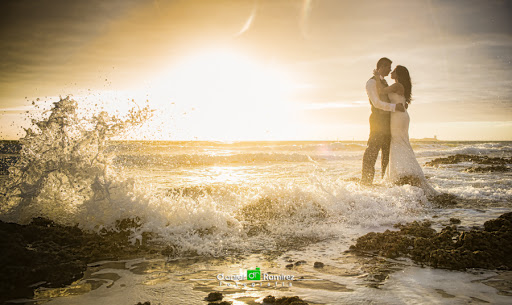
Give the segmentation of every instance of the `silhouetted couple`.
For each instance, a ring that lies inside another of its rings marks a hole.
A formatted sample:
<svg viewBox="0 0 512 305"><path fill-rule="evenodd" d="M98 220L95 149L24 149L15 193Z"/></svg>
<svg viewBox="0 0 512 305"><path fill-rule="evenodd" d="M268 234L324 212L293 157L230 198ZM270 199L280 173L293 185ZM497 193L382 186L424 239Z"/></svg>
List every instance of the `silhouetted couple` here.
<svg viewBox="0 0 512 305"><path fill-rule="evenodd" d="M366 90L371 104L370 127L370 134L366 149L363 156L363 162L361 184L366 185L372 185L375 173L375 165L379 152L382 151L381 160L382 178L397 184L409 184L422 187L427 195L431 196L437 193L427 182L410 144L408 132L410 119L407 110L411 100L411 93L412 85L408 69L399 65L392 71L391 67L392 61L387 58L381 58L378 62L373 77L366 82ZM390 74L395 83L389 86L384 78Z"/></svg>

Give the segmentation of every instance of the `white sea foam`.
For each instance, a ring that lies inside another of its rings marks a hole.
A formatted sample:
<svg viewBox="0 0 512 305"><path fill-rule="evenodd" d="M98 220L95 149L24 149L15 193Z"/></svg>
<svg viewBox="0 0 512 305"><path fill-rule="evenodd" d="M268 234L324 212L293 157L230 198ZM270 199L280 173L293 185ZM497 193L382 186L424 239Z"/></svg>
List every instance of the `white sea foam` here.
<svg viewBox="0 0 512 305"><path fill-rule="evenodd" d="M149 109L143 109L123 119L102 113L85 118L77 114L77 103L69 99L63 99L56 103L49 117L35 122L36 129L27 131L18 163L10 169L9 179L2 192L0 218L25 224L34 217L43 216L62 224L75 225L88 230L116 229L116 222L123 219L133 219L139 224L131 229L131 242L142 241L144 233L152 233L153 239L174 247L181 253L190 252L205 255L222 255L231 251L243 252L286 249L294 244L341 238L350 230L375 228L427 217L430 204L421 189L410 186L382 186L371 189L361 187L352 179L360 175L361 157L364 146L360 143L262 143L184 143L170 144L166 142L144 143L108 142L111 137L119 136L125 129L141 124L148 115ZM452 192L462 198L511 200L509 181L504 175L502 184L496 184L497 178L471 185L467 177L477 177L450 167L426 170L437 190ZM500 149L510 144L484 145L481 149ZM433 144L427 144L425 150L434 151ZM441 149L454 150L443 143Z"/></svg>

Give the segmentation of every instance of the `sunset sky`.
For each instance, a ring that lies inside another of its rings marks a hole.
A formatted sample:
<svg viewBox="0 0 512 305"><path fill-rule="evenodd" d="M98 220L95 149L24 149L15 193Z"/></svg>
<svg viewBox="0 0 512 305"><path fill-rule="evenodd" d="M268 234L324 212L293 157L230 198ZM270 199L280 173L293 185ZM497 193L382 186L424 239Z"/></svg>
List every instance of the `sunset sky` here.
<svg viewBox="0 0 512 305"><path fill-rule="evenodd" d="M413 81L410 136L414 138L437 137L443 140L512 140L512 1L433 1L246 0L185 0L181 1L149 0L18 0L0 2L0 139L16 139L23 135L23 127L28 127L27 114L37 113L31 104L37 99L48 104L70 94L85 108L100 104L106 109L121 109L132 99L142 104L146 99L157 116L135 136L142 139L197 140L366 140L369 132L368 117L371 111L364 87L378 59L385 56L409 69Z"/></svg>

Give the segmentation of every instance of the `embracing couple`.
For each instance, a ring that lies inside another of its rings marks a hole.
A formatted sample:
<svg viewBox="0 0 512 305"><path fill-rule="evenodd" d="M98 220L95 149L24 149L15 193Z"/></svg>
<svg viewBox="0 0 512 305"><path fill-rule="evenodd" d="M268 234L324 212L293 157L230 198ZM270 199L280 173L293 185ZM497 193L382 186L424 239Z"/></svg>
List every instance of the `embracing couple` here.
<svg viewBox="0 0 512 305"><path fill-rule="evenodd" d="M363 157L362 178L360 182L364 185L372 185L375 172L375 164L380 150L382 150L381 161L382 177L393 183L400 184L409 184L423 188L427 196L435 196L437 192L429 185L410 145L408 132L410 119L407 110L411 100L411 80L408 69L399 65L391 72L392 61L387 58L381 58L378 62L372 78L366 83L366 90L371 104L370 127L370 136ZM390 74L395 83L389 86L384 78Z"/></svg>

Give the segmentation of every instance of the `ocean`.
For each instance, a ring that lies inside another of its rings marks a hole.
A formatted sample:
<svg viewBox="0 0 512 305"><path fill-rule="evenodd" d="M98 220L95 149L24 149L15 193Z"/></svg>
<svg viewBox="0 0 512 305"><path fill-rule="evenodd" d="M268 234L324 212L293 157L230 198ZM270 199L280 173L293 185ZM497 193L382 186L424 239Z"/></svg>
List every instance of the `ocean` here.
<svg viewBox="0 0 512 305"><path fill-rule="evenodd" d="M0 219L27 224L33 217L44 216L58 223L97 232L114 226L115 221L128 218L135 219L139 225L133 228L129 238L132 243L140 242L150 232L153 242L173 247L173 257L98 262L91 265L84 277L66 288L39 288L35 298L40 304L134 304L140 301L149 301L153 304L205 304L206 293L218 289L234 304L259 304L265 295L296 295L313 304L461 304L484 302L505 304L512 302L510 279L503 280L503 274L495 270L454 271L421 266L408 259L386 259L375 256L360 257L346 252L358 237L370 232L393 230L393 224L429 220L437 230L450 223L450 218L460 219L459 227L468 229L512 210L512 173L509 162L499 171L486 171L467 160L450 164L425 165L430 161L460 154L509 160L512 156L512 142L412 141L412 147L430 184L439 192L454 195L457 203L453 205L440 205L430 201L419 187L390 185L376 176L374 188L362 187L358 184L366 142L360 141L322 142L318 141L286 142L113 141L94 128L78 127L69 121L62 123L62 118L72 119L61 113L36 132L22 139L23 149L19 152L3 150L2 159L17 158L19 164L2 173L1 180L4 195ZM257 268L265 274L286 275L259 287L244 286L242 281L218 280L228 275L242 275ZM313 262L323 262L324 268L314 268ZM281 280L292 274L297 281ZM498 287L492 281L509 284ZM378 158L376 171L381 172Z"/></svg>

